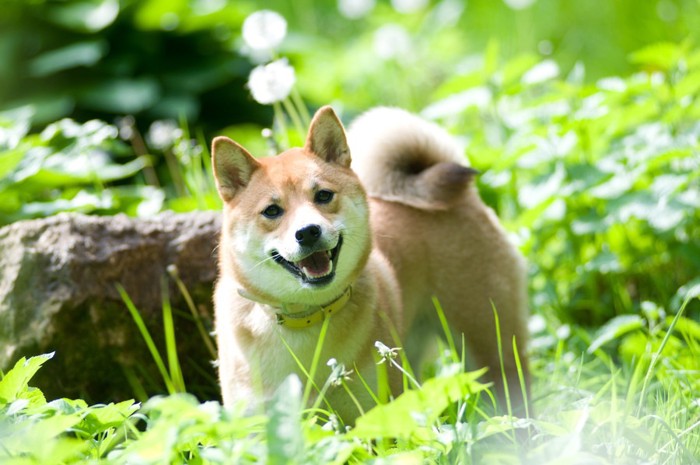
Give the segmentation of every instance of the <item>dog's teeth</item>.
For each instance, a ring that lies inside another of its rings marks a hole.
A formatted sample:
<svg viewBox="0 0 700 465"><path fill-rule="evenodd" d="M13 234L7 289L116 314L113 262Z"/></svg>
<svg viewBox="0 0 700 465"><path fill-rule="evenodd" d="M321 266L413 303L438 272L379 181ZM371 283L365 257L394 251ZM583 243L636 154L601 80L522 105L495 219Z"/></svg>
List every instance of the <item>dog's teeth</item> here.
<svg viewBox="0 0 700 465"><path fill-rule="evenodd" d="M331 265L326 273L325 273L321 275L315 276L315 278L321 278L331 274L333 268L331 263ZM311 274L309 270L305 267L302 267L301 272L302 270L303 274L307 276L307 277L311 276Z"/></svg>
<svg viewBox="0 0 700 465"><path fill-rule="evenodd" d="M328 268L326 272L320 275L316 275L315 277L317 278L321 278L329 275L333 272L334 268L334 263L330 260ZM310 271L306 266L302 266L300 269L304 275L308 277L313 275Z"/></svg>

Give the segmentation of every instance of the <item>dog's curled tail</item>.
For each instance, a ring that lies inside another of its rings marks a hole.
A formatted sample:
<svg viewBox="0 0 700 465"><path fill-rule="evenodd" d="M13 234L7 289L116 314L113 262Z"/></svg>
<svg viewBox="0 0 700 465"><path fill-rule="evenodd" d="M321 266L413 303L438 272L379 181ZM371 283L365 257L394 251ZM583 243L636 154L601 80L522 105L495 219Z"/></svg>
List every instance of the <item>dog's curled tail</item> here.
<svg viewBox="0 0 700 465"><path fill-rule="evenodd" d="M350 126L347 134L352 160L352 168L359 176L369 195L386 200L399 202L420 208L435 209L446 209L462 196L476 173L473 169L463 165L465 160L455 140L442 128L417 116L397 108L380 107L369 111L356 119Z"/></svg>

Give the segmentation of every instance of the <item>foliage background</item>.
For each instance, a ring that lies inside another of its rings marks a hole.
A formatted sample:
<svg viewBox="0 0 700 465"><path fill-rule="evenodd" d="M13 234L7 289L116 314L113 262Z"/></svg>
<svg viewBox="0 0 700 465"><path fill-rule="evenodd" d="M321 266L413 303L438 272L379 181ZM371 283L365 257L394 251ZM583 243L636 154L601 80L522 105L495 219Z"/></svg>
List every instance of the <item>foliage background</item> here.
<svg viewBox="0 0 700 465"><path fill-rule="evenodd" d="M700 304L693 296L700 294L700 36L700 4L697 0L607 1L507 0L377 1L371 11L357 20L341 15L336 1L265 2L289 21L289 33L277 54L288 58L297 72L297 87L310 109L331 102L346 120L373 105L399 105L442 123L463 143L468 160L484 174L478 179L482 196L498 213L530 262L535 407L542 422L526 425L536 430L532 464L562 457L585 463L689 463L700 454L699 416ZM258 59L239 38L243 19L261 6L256 2L209 0L0 0L0 224L68 210L102 214L152 215L164 209L186 211L221 206L212 186L207 146L213 134L228 134L259 155L270 151L260 131L272 123L273 111L252 101L245 84ZM129 404L117 404L106 412L74 402L46 404L22 383L32 374L5 382L3 416L23 425L51 417L67 457L81 456L87 447L95 460L126 451L140 457L193 457L214 463L217 451L234 449L223 437L233 430L251 443L241 456L290 452L265 449L265 441L293 445L297 460L314 453L329 438L303 421L304 437L279 437L290 419L246 419L266 434L251 437L242 420L188 397L151 400L145 411L151 415L149 437L165 436L178 421L177 411L188 411L197 430L191 438L182 429L173 449L152 452L136 430L108 415L129 416L136 410ZM419 430L394 449L377 439L391 435L385 430L362 439L374 441L374 452L451 461L457 443L478 444L505 429L498 418L480 419L470 403L467 424L455 422L429 433ZM76 425L90 438L106 438L91 445L64 441L63 430ZM357 438L336 436L337 461L357 452ZM11 431L20 451L23 437L0 421L0 432ZM204 436L214 444L206 457L198 447ZM278 144L289 137L274 126ZM300 401L290 393L279 405ZM37 369L45 359L28 363Z"/></svg>
<svg viewBox="0 0 700 465"><path fill-rule="evenodd" d="M244 17L261 6L253 1L196 0L2 0L0 18L0 109L31 104L35 113L32 120L37 127L66 116L82 121L95 117L110 121L117 115L133 114L143 128L156 119L182 117L214 131L235 123L265 123L270 114L250 100L243 86L252 65L244 53L239 31ZM278 11L289 21L290 36L280 52L293 57L304 97L314 106L338 100L356 112L378 103L397 104L418 111L434 100L433 91L441 82L473 63L494 40L500 44L500 57L506 60L527 52L552 57L566 73L578 62L585 66L587 83L609 75L625 75L639 68L627 60L630 53L652 43L697 38L700 9L697 0L609 1L565 2L557 0L538 0L525 9L514 9L505 2L485 0L445 0L433 2L414 13L400 14L386 1L379 1L369 15L353 20L340 14L335 1L268 1L264 7ZM409 46L388 58L377 52L377 31L388 24L400 25L408 32ZM395 86L396 78L407 73L412 77ZM532 3L524 0L510 0L511 5Z"/></svg>

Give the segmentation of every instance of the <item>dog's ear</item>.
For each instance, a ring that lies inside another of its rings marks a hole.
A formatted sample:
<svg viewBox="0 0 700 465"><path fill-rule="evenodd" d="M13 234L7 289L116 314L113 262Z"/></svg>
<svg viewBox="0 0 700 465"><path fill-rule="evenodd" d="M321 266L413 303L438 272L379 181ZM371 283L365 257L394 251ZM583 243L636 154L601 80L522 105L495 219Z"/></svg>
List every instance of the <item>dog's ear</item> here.
<svg viewBox="0 0 700 465"><path fill-rule="evenodd" d="M254 171L260 166L253 156L237 143L226 137L216 137L212 143L212 162L214 175L218 192L221 198L226 202L234 198L237 193L247 185Z"/></svg>
<svg viewBox="0 0 700 465"><path fill-rule="evenodd" d="M324 106L316 112L311 123L308 136L307 137L305 149L312 152L324 160L330 163L335 163L345 167L349 167L351 160L350 152L343 126L333 109L329 106Z"/></svg>

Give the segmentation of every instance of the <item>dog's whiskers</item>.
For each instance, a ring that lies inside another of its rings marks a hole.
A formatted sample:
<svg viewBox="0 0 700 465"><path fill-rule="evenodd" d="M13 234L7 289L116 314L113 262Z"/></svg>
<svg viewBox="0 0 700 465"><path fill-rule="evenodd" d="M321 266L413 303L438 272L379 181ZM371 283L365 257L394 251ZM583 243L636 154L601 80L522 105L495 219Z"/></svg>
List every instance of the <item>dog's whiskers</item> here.
<svg viewBox="0 0 700 465"><path fill-rule="evenodd" d="M268 257L262 260L257 263L252 267L251 271L256 269L260 266L264 264L266 262L275 259L271 256Z"/></svg>

